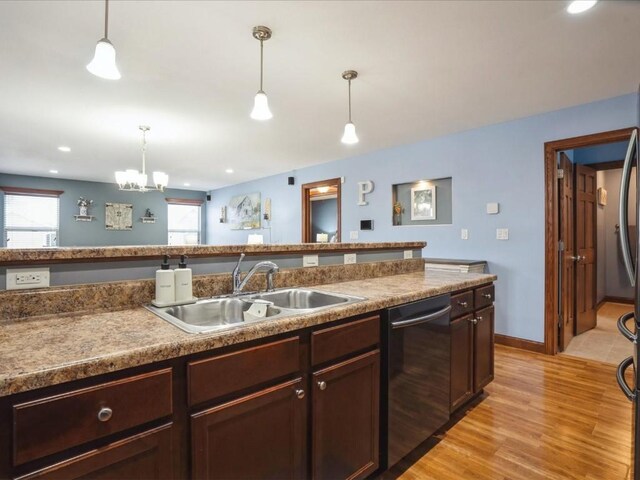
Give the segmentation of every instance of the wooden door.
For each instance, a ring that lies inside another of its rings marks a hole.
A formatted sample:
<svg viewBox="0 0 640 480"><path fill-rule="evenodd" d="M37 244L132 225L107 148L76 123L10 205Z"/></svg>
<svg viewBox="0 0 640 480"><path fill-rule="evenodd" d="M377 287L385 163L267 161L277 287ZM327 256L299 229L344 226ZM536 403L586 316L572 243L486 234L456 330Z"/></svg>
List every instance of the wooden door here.
<svg viewBox="0 0 640 480"><path fill-rule="evenodd" d="M379 400L380 354L378 349L314 373L312 388L313 395L312 426L312 479L319 479L334 480L365 478L377 469L379 464Z"/></svg>
<svg viewBox="0 0 640 480"><path fill-rule="evenodd" d="M478 392L485 386L493 380L494 376L494 307L490 306L475 313L473 359L474 357L474 393Z"/></svg>
<svg viewBox="0 0 640 480"><path fill-rule="evenodd" d="M473 350L474 346L473 315L467 315L452 321L450 325L451 331L451 355L450 400L450 411L452 412L459 406L466 402L473 394Z"/></svg>
<svg viewBox="0 0 640 480"><path fill-rule="evenodd" d="M576 334L580 334L596 326L596 198L596 171L592 168L582 165L575 165L575 246L578 259L575 266L576 270L575 296L576 300Z"/></svg>
<svg viewBox="0 0 640 480"><path fill-rule="evenodd" d="M223 404L193 415L191 420L192 434L192 479L297 479L305 477L306 423L306 396L301 379L296 379Z"/></svg>
<svg viewBox="0 0 640 480"><path fill-rule="evenodd" d="M559 224L560 240L564 246L564 251L560 253L561 282L560 287L560 326L558 350L563 351L568 345L574 335L575 329L575 251L574 234L575 230L574 219L574 197L573 190L574 178L573 165L565 152L560 152L560 166L564 174L559 185Z"/></svg>
<svg viewBox="0 0 640 480"><path fill-rule="evenodd" d="M45 480L64 479L69 480L84 479L101 480L162 479L167 480L175 478L172 468L171 425L167 425L139 434L97 449L27 475L20 477L16 480L25 480L40 479Z"/></svg>

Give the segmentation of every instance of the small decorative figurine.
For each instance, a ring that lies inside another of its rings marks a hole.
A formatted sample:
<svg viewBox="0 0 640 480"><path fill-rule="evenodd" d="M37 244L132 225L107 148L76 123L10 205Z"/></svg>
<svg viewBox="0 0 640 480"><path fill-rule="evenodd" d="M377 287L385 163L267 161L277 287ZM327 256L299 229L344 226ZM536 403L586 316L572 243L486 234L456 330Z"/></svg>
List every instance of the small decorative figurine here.
<svg viewBox="0 0 640 480"><path fill-rule="evenodd" d="M79 216L89 216L88 210L91 205L93 204L93 200L89 200L84 197L80 197L77 202L77 204L79 207Z"/></svg>

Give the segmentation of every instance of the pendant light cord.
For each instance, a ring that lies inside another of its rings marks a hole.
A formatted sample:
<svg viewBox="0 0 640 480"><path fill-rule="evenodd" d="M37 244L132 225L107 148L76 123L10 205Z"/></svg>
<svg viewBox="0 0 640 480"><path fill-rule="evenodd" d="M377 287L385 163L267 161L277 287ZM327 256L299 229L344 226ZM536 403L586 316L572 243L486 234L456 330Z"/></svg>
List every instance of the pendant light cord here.
<svg viewBox="0 0 640 480"><path fill-rule="evenodd" d="M262 93L263 89L263 41L261 38L260 43L260 90Z"/></svg>
<svg viewBox="0 0 640 480"><path fill-rule="evenodd" d="M351 79L349 79L348 82L348 103L349 119L349 123L352 123L351 116Z"/></svg>
<svg viewBox="0 0 640 480"><path fill-rule="evenodd" d="M142 132L143 132L142 147L142 174L146 174L146 130L143 129Z"/></svg>
<svg viewBox="0 0 640 480"><path fill-rule="evenodd" d="M105 39L108 39L108 1L110 0L105 0Z"/></svg>

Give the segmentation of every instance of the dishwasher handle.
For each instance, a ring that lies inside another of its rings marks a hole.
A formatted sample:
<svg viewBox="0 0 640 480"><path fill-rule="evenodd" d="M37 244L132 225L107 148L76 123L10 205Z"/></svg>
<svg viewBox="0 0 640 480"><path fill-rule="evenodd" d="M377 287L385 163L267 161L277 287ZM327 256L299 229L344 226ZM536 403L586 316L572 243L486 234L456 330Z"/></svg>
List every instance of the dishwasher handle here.
<svg viewBox="0 0 640 480"><path fill-rule="evenodd" d="M394 329L403 328L420 324L432 321L441 317L448 314L452 309L451 305L449 305L444 308L433 313L421 316L395 322L391 322L391 328Z"/></svg>

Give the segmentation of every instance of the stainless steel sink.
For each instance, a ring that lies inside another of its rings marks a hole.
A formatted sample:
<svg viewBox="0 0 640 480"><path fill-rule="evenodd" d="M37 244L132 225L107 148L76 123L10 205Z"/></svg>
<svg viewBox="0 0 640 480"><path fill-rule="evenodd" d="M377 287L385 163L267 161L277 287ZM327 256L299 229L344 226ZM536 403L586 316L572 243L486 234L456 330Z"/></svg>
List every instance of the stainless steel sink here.
<svg viewBox="0 0 640 480"><path fill-rule="evenodd" d="M361 298L330 293L307 289L294 288L290 289L281 290L253 295L252 297L270 301L277 307L285 309L305 310L310 309L318 309L327 307L347 304L362 300Z"/></svg>
<svg viewBox="0 0 640 480"><path fill-rule="evenodd" d="M312 313L328 307L347 305L365 300L365 298L303 288L290 288L276 291L237 296L213 298L199 301L193 304L169 307L157 307L149 305L146 308L165 320L185 331L191 333L205 333L262 321L266 321L298 314ZM254 300L270 302L265 317L245 319L244 313L250 308Z"/></svg>
<svg viewBox="0 0 640 480"><path fill-rule="evenodd" d="M193 304L162 308L151 306L146 306L149 310L183 330L192 333L206 332L226 328L240 324L250 323L264 319L260 318L245 321L244 313L250 308L251 304L238 297L214 299L201 300ZM277 316L281 314L281 309L269 305L266 314L266 318Z"/></svg>

